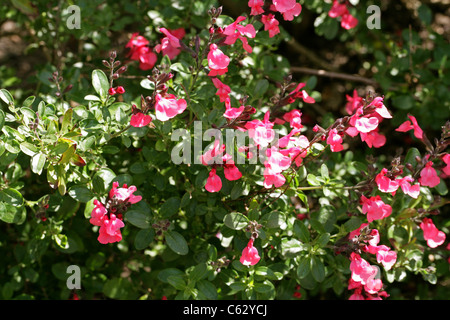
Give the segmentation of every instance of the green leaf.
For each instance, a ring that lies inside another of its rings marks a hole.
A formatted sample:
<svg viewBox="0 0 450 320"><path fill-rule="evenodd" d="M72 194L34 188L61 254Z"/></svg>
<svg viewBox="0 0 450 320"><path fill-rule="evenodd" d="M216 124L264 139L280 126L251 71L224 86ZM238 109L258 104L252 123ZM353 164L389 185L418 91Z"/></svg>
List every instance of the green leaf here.
<svg viewBox="0 0 450 320"><path fill-rule="evenodd" d="M315 239L315 244L319 246L319 247L323 247L329 242L330 238L330 234L328 233L321 233L319 237Z"/></svg>
<svg viewBox="0 0 450 320"><path fill-rule="evenodd" d="M3 189L5 190L0 191L0 201L15 207L19 207L23 205L24 203L24 199L21 193L18 191L14 189L10 188Z"/></svg>
<svg viewBox="0 0 450 320"><path fill-rule="evenodd" d="M278 228L283 230L286 229L287 225L285 221L285 216L281 213L277 211L272 211L262 217L261 220L265 225L266 228Z"/></svg>
<svg viewBox="0 0 450 320"><path fill-rule="evenodd" d="M308 257L301 258L301 259L297 269L297 276L299 279L303 279L304 278L308 275L311 270L311 258L309 257Z"/></svg>
<svg viewBox="0 0 450 320"><path fill-rule="evenodd" d="M1 131L5 123L5 112L4 114L3 110L0 109L0 131Z"/></svg>
<svg viewBox="0 0 450 320"><path fill-rule="evenodd" d="M70 188L68 192L69 196L70 196L74 199L80 202L86 203L90 201L94 196L94 195L90 189L83 185L75 185Z"/></svg>
<svg viewBox="0 0 450 320"><path fill-rule="evenodd" d="M235 200L241 196L244 190L243 184L239 182L237 182L233 187L230 193L231 199L234 200Z"/></svg>
<svg viewBox="0 0 450 320"><path fill-rule="evenodd" d="M69 127L71 124L73 114L73 110L74 109L70 108L65 112L62 123L61 131L63 134L69 131Z"/></svg>
<svg viewBox="0 0 450 320"><path fill-rule="evenodd" d="M289 257L293 257L297 255L300 252L305 250L305 247L299 240L295 239L291 239L283 238L281 241L281 252L283 256Z"/></svg>
<svg viewBox="0 0 450 320"><path fill-rule="evenodd" d="M190 272L189 277L192 281L198 281L204 278L206 275L208 271L206 263L199 263L201 264L196 265L192 271Z"/></svg>
<svg viewBox="0 0 450 320"><path fill-rule="evenodd" d="M244 215L240 213L236 212L231 212L233 213L230 213L225 216L223 221L225 225L231 229L235 230L239 230L242 229L248 225L249 221L249 219Z"/></svg>
<svg viewBox="0 0 450 320"><path fill-rule="evenodd" d="M152 223L152 218L151 214L145 213L141 211L134 210L130 210L126 212L125 217L126 220L135 226L142 229L149 229Z"/></svg>
<svg viewBox="0 0 450 320"><path fill-rule="evenodd" d="M326 164L322 164L321 167L321 176L326 179L329 179L329 172L328 168Z"/></svg>
<svg viewBox="0 0 450 320"><path fill-rule="evenodd" d="M75 153L76 149L76 144L72 144L72 145L68 147L68 149L64 152L63 153L59 160L58 164L66 164L70 162L72 158L72 157Z"/></svg>
<svg viewBox="0 0 450 320"><path fill-rule="evenodd" d="M308 174L307 176L307 180L310 185L313 186L320 186L321 184L315 175L311 174Z"/></svg>
<svg viewBox="0 0 450 320"><path fill-rule="evenodd" d="M318 282L322 282L325 278L325 268L323 263L321 259L315 256L312 256L311 259L311 272L314 279Z"/></svg>
<svg viewBox="0 0 450 320"><path fill-rule="evenodd" d="M20 143L20 147L21 151L31 157L32 157L38 152L38 148L34 145L26 141Z"/></svg>
<svg viewBox="0 0 450 320"><path fill-rule="evenodd" d="M111 169L107 168L103 168L98 171L94 176L92 180L94 189L94 191L100 194L104 193L104 192L110 188L111 183L116 176L114 172Z"/></svg>
<svg viewBox="0 0 450 320"><path fill-rule="evenodd" d="M157 278L161 281L165 283L168 283L168 278L171 276L183 276L184 274L181 270L174 268L167 268L162 270L158 273Z"/></svg>
<svg viewBox="0 0 450 320"><path fill-rule="evenodd" d="M9 223L20 224L24 222L26 217L26 210L24 206L19 207L11 205L7 203L0 201L0 220L5 221L3 222Z"/></svg>
<svg viewBox="0 0 450 320"><path fill-rule="evenodd" d="M31 170L35 173L39 175L41 174L46 162L46 155L40 152L36 154L31 158Z"/></svg>
<svg viewBox="0 0 450 320"><path fill-rule="evenodd" d="M170 249L171 249L176 253L180 255L185 255L189 252L189 248L187 243L185 239L182 235L175 231L170 231L170 230L165 233L165 238L166 242Z"/></svg>
<svg viewBox="0 0 450 320"><path fill-rule="evenodd" d="M433 13L432 11L427 5L423 4L418 8L418 12L419 18L425 25L430 25L432 22L433 17Z"/></svg>
<svg viewBox="0 0 450 320"><path fill-rule="evenodd" d="M31 107L31 106L35 100L35 96L30 96L28 97L27 97L23 103L23 107L27 108Z"/></svg>
<svg viewBox="0 0 450 320"><path fill-rule="evenodd" d="M182 276L180 275L172 275L167 278L167 282L171 285L176 289L179 290L184 290L186 287L186 283Z"/></svg>
<svg viewBox="0 0 450 320"><path fill-rule="evenodd" d="M161 217L166 219L172 216L177 213L180 207L181 201L182 200L178 197L172 197L165 201L164 203L161 207L159 212L161 216Z"/></svg>
<svg viewBox="0 0 450 320"><path fill-rule="evenodd" d="M267 280L262 283L256 283L254 287L256 292L262 293L265 294L270 292L274 290L275 289L273 284L269 281Z"/></svg>
<svg viewBox="0 0 450 320"><path fill-rule="evenodd" d="M108 94L109 86L109 82L107 77L103 71L98 69L97 69L92 72L92 84L96 92L100 97L103 102L105 102L107 98Z"/></svg>
<svg viewBox="0 0 450 320"><path fill-rule="evenodd" d="M417 164L416 157L422 158L421 157L421 155L420 151L416 148L413 148L409 149L405 157L405 163L408 163L411 164L414 168Z"/></svg>
<svg viewBox="0 0 450 320"><path fill-rule="evenodd" d="M4 101L6 104L10 105L14 105L14 99L8 90L4 89L0 89L0 99Z"/></svg>
<svg viewBox="0 0 450 320"><path fill-rule="evenodd" d="M149 228L147 229L143 229L139 231L136 235L134 243L136 249L138 250L142 250L148 247L153 240L155 235L155 232L153 228Z"/></svg>
<svg viewBox="0 0 450 320"><path fill-rule="evenodd" d="M255 98L257 98L262 97L269 87L269 81L265 79L262 79L257 82L253 93Z"/></svg>
<svg viewBox="0 0 450 320"><path fill-rule="evenodd" d="M293 230L296 236L304 243L309 243L310 239L310 233L308 229L302 221L298 220L297 219L294 223Z"/></svg>
<svg viewBox="0 0 450 320"><path fill-rule="evenodd" d="M202 293L206 298L207 299L212 300L216 300L217 298L217 289L214 284L209 281L205 280L201 280L197 282L197 287L200 293Z"/></svg>
<svg viewBox="0 0 450 320"><path fill-rule="evenodd" d="M360 218L356 217L353 217L344 223L344 227L347 232L350 232L355 230L361 226L362 222Z"/></svg>

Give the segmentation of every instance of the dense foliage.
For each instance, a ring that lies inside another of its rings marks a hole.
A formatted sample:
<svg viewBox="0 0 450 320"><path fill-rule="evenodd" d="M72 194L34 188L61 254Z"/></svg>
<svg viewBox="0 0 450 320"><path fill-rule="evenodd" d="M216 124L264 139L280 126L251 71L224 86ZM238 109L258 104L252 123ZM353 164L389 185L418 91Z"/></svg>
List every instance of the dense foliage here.
<svg viewBox="0 0 450 320"><path fill-rule="evenodd" d="M0 8L3 23L0 35L7 47L0 56L0 187L0 299L447 299L450 276L448 182L450 177L449 33L439 5L391 1L337 1L302 0L198 1L193 0L113 1L48 1L14 1ZM73 277L71 266L79 267L81 288L71 286ZM398 16L396 10L409 10L410 17Z"/></svg>

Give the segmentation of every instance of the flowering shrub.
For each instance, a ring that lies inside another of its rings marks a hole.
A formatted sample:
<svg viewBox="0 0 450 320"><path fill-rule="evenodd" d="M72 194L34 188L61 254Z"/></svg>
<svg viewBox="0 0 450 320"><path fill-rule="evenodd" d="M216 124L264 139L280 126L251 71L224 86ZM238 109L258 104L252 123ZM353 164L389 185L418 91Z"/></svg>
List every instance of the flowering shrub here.
<svg viewBox="0 0 450 320"><path fill-rule="evenodd" d="M77 69L59 61L58 69L39 73L48 76L49 91L27 96L2 87L0 118L0 216L3 232L0 249L4 256L0 281L2 298L155 299L305 299L318 297L363 300L411 297L404 285L418 279L440 297L448 298L444 282L449 276L447 184L450 173L450 122L441 121L436 129L411 106L407 92L415 92L416 82L403 91L392 91L383 83L376 92L350 87L344 95L343 112L312 118L310 110L328 98L315 89L316 76L299 79L291 73L289 62L277 49L288 35L283 26L298 22L306 10L320 13L315 24L319 35L332 30L349 40L361 28L364 6L336 0L323 3L293 0L249 0L242 13L233 18L219 5L197 1L158 2L146 11L151 24L135 23L120 44ZM81 268L81 290L67 287L67 266L76 265ZM442 59L436 82L442 80L447 61ZM27 6L29 17L45 8ZM394 62L377 65L384 75ZM130 14L139 17L140 9L130 4ZM113 25L115 31L122 30L126 22ZM397 149L397 140L410 142ZM182 19L185 9L193 15ZM343 29L335 28L338 18ZM418 99L426 99L426 89Z"/></svg>

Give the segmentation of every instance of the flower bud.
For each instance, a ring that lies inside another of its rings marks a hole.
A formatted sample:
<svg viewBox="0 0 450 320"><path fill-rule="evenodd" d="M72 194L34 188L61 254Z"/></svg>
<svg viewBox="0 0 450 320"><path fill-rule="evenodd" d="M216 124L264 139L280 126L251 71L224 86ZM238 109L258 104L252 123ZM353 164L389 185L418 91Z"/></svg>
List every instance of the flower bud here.
<svg viewBox="0 0 450 320"><path fill-rule="evenodd" d="M119 94L121 94L125 93L125 89L121 86L119 86L116 88L116 92Z"/></svg>
<svg viewBox="0 0 450 320"><path fill-rule="evenodd" d="M73 87L73 86L74 85L70 84L67 86L66 87L63 91L63 93L66 93L70 91Z"/></svg>
<svg viewBox="0 0 450 320"><path fill-rule="evenodd" d="M127 69L127 68L126 64L125 66L123 66L117 70L117 73L120 74L124 73Z"/></svg>

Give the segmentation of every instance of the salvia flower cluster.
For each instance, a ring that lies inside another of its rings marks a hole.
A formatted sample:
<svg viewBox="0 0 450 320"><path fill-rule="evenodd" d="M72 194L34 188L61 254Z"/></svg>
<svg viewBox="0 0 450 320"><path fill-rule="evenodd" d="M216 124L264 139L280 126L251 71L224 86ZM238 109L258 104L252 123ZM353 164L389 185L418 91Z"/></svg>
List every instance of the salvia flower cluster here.
<svg viewBox="0 0 450 320"><path fill-rule="evenodd" d="M164 122L182 114L188 108L188 101L171 93L167 84L174 75L154 67L159 53L173 60L185 49L197 61L197 73L203 71L216 90L215 94L223 107L223 113L226 123L222 128L233 128L248 133L251 143L238 149L249 159L263 156L262 184L267 191L286 186L287 177L304 164L304 159L310 155L312 144L323 142L334 154L345 150L345 139L358 137L370 148L380 148L386 144L386 137L380 131L380 123L393 117L384 103L384 97L368 95L364 98L359 96L356 90L347 99L345 108L348 115L335 121L328 129L314 125L314 137L309 139L303 134L302 113L300 109L280 111L281 107L288 106L298 101L311 105L316 101L305 89L306 84L287 81L273 108L265 112L263 119L253 118L257 110L248 104L244 96L233 106L232 91L227 81L232 55L227 55L227 48L238 45L248 54L253 53L252 42L257 33L252 23L256 18L261 22L271 38L280 33L278 18L290 21L301 14L302 5L294 0L249 0L251 20L239 15L230 25L216 26L221 8L209 11L212 18L206 49L203 54L207 64L201 65L198 39L195 50L182 43L186 33L183 28L172 30L164 28L158 29L164 36L154 49L149 47L149 41L135 32L126 46L129 50L128 58L139 62L139 68L143 70L154 69L147 79L154 84L153 95L145 97L141 96L141 108L133 104L131 112L130 127L146 127L155 119ZM441 178L450 176L450 155L443 152L447 144L443 143L432 153L419 160L419 170L407 174L397 158L392 164L392 168L372 169L373 175L355 189L359 190L359 210L367 221L340 241L335 247L335 254L345 254L350 261L350 276L347 290L353 290L350 300L376 300L390 296L384 289L379 264L388 272L397 262L397 251L381 243L379 230L371 227L374 222L386 219L394 212L387 200L398 192L417 200L423 187L436 187L441 182ZM123 215L131 205L141 201L143 197L134 195L137 187L124 185L120 188L115 181L105 204L96 199L90 222L99 228L99 242L104 244L121 241L122 237L120 229L124 227ZM210 193L219 193L223 186L221 175L230 181L237 181L244 176L225 145L215 139L214 145L200 156L201 164L209 169L204 190ZM261 224L250 224L246 230L252 234L239 259L242 265L251 267L259 263L263 257L255 246ZM446 237L423 212L416 221L429 247L434 248L444 243ZM349 29L356 27L358 20L350 14L347 1L334 0L328 15L333 18L340 18L342 28ZM412 130L416 138L428 145L428 141L416 118L409 113L408 119L395 130L404 133ZM162 226L153 225L161 235L171 224L166 220ZM275 140L277 128L288 128L287 134ZM125 89L119 86L111 89L110 95L125 93ZM229 260L215 263L216 270L228 266ZM441 176L436 172L435 165L436 160L442 160ZM367 261L376 261L378 265L373 265Z"/></svg>

